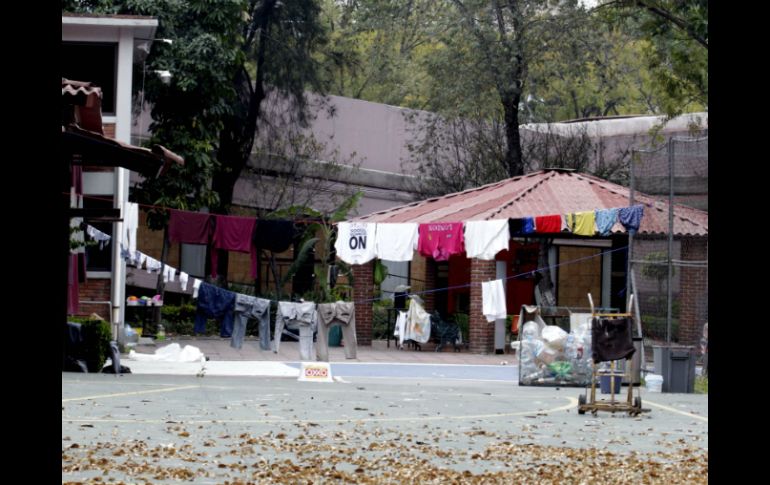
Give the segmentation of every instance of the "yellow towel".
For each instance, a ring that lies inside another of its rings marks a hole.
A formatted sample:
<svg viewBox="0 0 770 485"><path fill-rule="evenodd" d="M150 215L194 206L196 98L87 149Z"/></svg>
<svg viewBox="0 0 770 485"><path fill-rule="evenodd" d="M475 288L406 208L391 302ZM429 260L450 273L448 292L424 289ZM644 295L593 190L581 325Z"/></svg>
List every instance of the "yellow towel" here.
<svg viewBox="0 0 770 485"><path fill-rule="evenodd" d="M595 211L586 211L572 214L567 214L567 223L572 232L577 235L592 236L595 234Z"/></svg>

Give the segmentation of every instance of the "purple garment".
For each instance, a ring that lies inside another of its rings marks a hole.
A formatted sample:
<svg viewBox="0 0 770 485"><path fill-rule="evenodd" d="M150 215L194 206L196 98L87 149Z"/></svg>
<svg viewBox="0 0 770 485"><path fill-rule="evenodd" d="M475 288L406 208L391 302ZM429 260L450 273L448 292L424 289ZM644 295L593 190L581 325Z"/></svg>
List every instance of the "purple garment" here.
<svg viewBox="0 0 770 485"><path fill-rule="evenodd" d="M253 243L253 234L256 222L256 219L252 217L244 217L216 215L214 219L215 228L213 232L211 256L211 275L217 278L217 267L219 250L225 250L234 251L251 254L251 274L252 278L256 278L256 249Z"/></svg>
<svg viewBox="0 0 770 485"><path fill-rule="evenodd" d="M169 241L171 243L208 244L211 236L211 226L212 214L176 210L170 209L170 215L168 231Z"/></svg>
<svg viewBox="0 0 770 485"><path fill-rule="evenodd" d="M630 207L620 208L618 211L618 219L630 234L633 235L637 232L640 226L643 215L643 205L639 204Z"/></svg>
<svg viewBox="0 0 770 485"><path fill-rule="evenodd" d="M79 275L78 266L79 259L77 254L69 254L68 261L68 314L73 315L79 313Z"/></svg>

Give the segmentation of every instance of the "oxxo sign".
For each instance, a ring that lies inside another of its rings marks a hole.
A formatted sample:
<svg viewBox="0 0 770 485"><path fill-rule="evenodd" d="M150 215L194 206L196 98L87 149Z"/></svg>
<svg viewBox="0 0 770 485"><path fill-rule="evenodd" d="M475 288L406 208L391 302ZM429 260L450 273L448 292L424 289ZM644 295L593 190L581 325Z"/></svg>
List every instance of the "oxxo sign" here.
<svg viewBox="0 0 770 485"><path fill-rule="evenodd" d="M329 363L321 362L310 363L302 362L300 373L298 380L301 381L329 382L333 382L331 370Z"/></svg>

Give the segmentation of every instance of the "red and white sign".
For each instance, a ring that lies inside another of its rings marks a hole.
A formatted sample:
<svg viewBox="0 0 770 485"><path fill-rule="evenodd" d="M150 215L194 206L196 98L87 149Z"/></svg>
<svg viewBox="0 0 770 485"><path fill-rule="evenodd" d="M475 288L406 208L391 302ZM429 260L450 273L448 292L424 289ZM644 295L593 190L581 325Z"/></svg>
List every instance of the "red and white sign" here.
<svg viewBox="0 0 770 485"><path fill-rule="evenodd" d="M303 381L329 382L333 382L330 364L325 362L318 362L310 363L302 362L300 373L298 380Z"/></svg>

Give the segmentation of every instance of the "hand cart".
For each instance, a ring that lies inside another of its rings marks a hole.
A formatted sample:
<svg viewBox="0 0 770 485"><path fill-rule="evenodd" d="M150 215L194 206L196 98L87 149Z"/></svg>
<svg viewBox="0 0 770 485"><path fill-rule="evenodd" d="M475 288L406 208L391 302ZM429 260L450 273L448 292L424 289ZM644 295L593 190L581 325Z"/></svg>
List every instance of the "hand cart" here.
<svg viewBox="0 0 770 485"><path fill-rule="evenodd" d="M642 402L639 389L637 387L637 396L633 396L635 386L629 384L627 396L625 401L615 399L615 377L625 376L630 366L630 359L635 350L632 342L633 302L633 294L629 297L628 313L604 313L596 312L590 292L588 296L591 309L592 321L592 345L593 351L591 385L587 388L588 400L586 394L581 394L578 399L578 414L584 414L588 410L595 416L598 411L619 412L628 412L631 417L651 410L642 408ZM597 363L610 361L610 374L601 374L610 378L610 400L596 399L596 385L599 375ZM622 359L626 359L625 372L616 372L616 363L618 355L623 355ZM601 335L601 339L594 338Z"/></svg>

